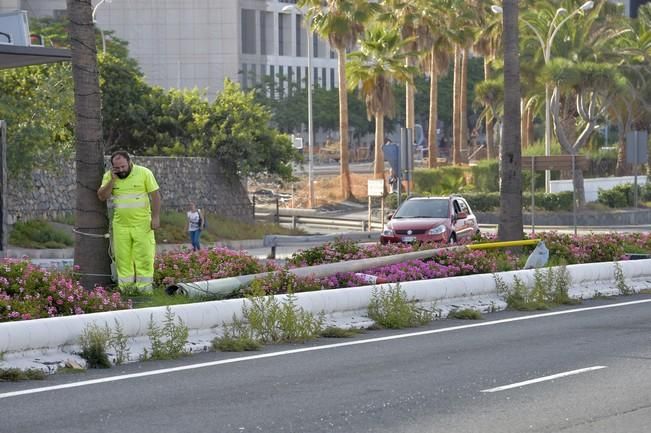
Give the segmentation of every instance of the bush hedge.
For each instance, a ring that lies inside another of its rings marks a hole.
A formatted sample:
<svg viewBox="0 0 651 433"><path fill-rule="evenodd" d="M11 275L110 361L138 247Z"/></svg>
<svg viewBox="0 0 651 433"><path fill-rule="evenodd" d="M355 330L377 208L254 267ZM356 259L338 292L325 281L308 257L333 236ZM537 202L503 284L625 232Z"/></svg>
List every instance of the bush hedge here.
<svg viewBox="0 0 651 433"><path fill-rule="evenodd" d="M598 202L612 208L618 208L631 207L635 205L634 188L633 184L628 183L615 186L612 189L606 190L600 188L598 192ZM641 185L637 184L638 202L643 201L651 201L651 185Z"/></svg>

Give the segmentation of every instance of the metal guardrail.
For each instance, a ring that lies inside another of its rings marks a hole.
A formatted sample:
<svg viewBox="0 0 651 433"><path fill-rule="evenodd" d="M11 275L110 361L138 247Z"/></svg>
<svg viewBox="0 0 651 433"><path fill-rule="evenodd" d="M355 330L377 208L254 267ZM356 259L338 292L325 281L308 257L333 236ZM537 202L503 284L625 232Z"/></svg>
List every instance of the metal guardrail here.
<svg viewBox="0 0 651 433"><path fill-rule="evenodd" d="M380 236L380 232L344 232L325 235L312 235L298 236L276 235L268 235L264 236L263 245L271 248L269 258L276 259L276 247L283 246L306 246L310 244L331 242L340 239L352 240L357 242L364 241L378 241Z"/></svg>
<svg viewBox="0 0 651 433"><path fill-rule="evenodd" d="M307 226L331 229L347 229L364 232L373 231L380 231L384 228L379 221L371 221L370 227L368 220L364 219L363 220L346 218L327 217L323 217L299 215L287 215L271 213L260 213L256 212L255 217L262 220L273 221L279 224L288 225L293 229L295 229L302 225Z"/></svg>

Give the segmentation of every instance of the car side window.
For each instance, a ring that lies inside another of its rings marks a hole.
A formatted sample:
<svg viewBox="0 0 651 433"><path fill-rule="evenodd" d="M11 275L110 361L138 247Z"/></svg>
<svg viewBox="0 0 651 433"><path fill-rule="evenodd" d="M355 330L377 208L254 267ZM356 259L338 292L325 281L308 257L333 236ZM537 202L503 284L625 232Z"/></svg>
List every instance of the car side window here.
<svg viewBox="0 0 651 433"><path fill-rule="evenodd" d="M458 199L453 201L454 213L456 214L460 212L461 210Z"/></svg>
<svg viewBox="0 0 651 433"><path fill-rule="evenodd" d="M469 215L470 213L469 208L465 201L460 199L458 201L461 212L464 212Z"/></svg>

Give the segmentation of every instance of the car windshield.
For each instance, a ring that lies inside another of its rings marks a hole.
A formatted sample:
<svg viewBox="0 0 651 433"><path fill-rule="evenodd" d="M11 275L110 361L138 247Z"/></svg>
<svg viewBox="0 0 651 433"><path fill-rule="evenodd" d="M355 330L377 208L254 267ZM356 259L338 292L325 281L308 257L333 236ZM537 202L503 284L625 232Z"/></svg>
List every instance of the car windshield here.
<svg viewBox="0 0 651 433"><path fill-rule="evenodd" d="M426 200L408 200L400 207L393 217L394 218L447 218L449 214L448 201L447 199L428 199Z"/></svg>

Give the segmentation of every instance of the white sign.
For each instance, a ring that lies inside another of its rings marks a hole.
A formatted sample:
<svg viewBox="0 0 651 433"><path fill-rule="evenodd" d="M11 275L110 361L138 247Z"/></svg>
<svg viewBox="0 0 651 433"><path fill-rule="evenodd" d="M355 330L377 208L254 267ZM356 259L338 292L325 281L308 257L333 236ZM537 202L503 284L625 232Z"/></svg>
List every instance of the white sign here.
<svg viewBox="0 0 651 433"><path fill-rule="evenodd" d="M383 178L378 180L368 180L368 196L371 197L380 197L384 196L384 182Z"/></svg>
<svg viewBox="0 0 651 433"><path fill-rule="evenodd" d="M303 149L303 138L301 137L297 137L293 135L291 135L292 143L293 143L293 147L297 149Z"/></svg>

